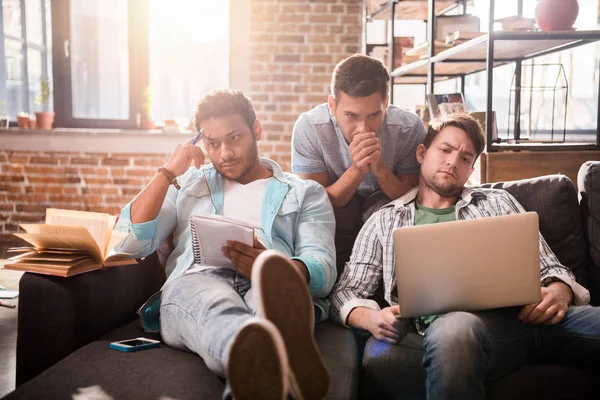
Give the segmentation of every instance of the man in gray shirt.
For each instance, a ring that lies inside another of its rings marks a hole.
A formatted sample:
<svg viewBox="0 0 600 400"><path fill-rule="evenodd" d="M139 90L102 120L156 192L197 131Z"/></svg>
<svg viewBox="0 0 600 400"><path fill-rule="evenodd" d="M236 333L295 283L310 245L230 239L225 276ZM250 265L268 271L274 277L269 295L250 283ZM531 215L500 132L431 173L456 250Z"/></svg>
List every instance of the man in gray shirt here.
<svg viewBox="0 0 600 400"><path fill-rule="evenodd" d="M292 171L306 179L312 179L323 185L336 212L338 227L336 234L336 245L338 249L338 264L347 260L355 237L364 221L380 206L401 196L418 184L419 166L415 154L418 145L422 143L426 132L422 121L418 116L389 104L390 75L383 64L374 58L357 54L342 61L336 66L332 76L331 91L328 101L301 115L294 126L292 142ZM345 236L342 244L339 236Z"/></svg>

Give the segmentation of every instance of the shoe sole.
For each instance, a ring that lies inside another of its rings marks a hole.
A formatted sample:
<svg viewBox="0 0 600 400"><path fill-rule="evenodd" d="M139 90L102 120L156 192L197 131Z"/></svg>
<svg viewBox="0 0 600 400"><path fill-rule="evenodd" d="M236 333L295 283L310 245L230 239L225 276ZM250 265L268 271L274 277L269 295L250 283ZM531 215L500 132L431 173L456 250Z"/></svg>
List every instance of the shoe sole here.
<svg viewBox="0 0 600 400"><path fill-rule="evenodd" d="M234 340L229 352L226 375L234 400L285 400L288 392L288 383L287 379L289 372L287 358L283 341L276 327L270 321L256 319L247 323L240 331Z"/></svg>
<svg viewBox="0 0 600 400"><path fill-rule="evenodd" d="M324 398L328 392L330 384L330 377L314 338L314 319L312 299L304 279L287 258L274 251L270 250L262 253L255 262L252 273L252 285L258 294L257 299L257 307L259 315L263 316L274 324L279 331L285 344L291 372L290 377L290 385L296 398L303 398L307 400L316 400Z"/></svg>

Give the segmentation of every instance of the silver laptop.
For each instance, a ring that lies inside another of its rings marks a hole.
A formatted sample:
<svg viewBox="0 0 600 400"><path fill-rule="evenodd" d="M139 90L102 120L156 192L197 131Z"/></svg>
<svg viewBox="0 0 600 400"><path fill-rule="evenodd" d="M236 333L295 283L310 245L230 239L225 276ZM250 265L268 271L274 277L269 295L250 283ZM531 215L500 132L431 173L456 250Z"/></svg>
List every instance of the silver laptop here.
<svg viewBox="0 0 600 400"><path fill-rule="evenodd" d="M538 229L539 222L537 212L529 212L497 217L483 218L399 228L393 231L394 252L399 304L402 318L440 314L452 311L468 311L531 304L541 301L540 263Z"/></svg>

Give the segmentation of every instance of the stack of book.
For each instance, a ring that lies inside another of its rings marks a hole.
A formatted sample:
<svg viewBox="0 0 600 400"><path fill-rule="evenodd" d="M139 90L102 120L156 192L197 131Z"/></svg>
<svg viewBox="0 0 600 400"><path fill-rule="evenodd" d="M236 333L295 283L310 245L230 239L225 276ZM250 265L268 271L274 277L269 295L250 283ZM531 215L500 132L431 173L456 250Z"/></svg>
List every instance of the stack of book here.
<svg viewBox="0 0 600 400"><path fill-rule="evenodd" d="M108 214L56 209L47 209L45 224L20 224L26 233L18 233L14 235L30 243L32 247L23 247L11 248L7 252L17 254L8 259L4 267L5 269L31 272L66 277L106 267L134 264L137 262L131 254L117 253L111 249L129 234L113 230L117 218Z"/></svg>

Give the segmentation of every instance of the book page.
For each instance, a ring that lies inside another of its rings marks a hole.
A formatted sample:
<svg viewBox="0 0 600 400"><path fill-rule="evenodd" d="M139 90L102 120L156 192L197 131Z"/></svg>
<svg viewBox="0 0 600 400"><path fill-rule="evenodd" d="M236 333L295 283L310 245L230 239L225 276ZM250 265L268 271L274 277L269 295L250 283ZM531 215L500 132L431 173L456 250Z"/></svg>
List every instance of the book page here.
<svg viewBox="0 0 600 400"><path fill-rule="evenodd" d="M223 253L221 249L225 246L228 240L235 241L251 246L253 245L254 235L254 228L232 220L219 216L193 216L191 219L192 239L194 250L194 260L196 264L219 267L234 268L231 262Z"/></svg>
<svg viewBox="0 0 600 400"><path fill-rule="evenodd" d="M46 225L58 225L81 226L86 228L97 245L104 259L109 237L108 224L109 214L79 211L56 209L50 208L46 210Z"/></svg>
<svg viewBox="0 0 600 400"><path fill-rule="evenodd" d="M21 224L21 227L28 233L24 234L15 234L15 236L20 237L39 249L70 249L84 251L90 254L96 260L102 264L103 255L87 229L80 226L66 226L38 224Z"/></svg>

